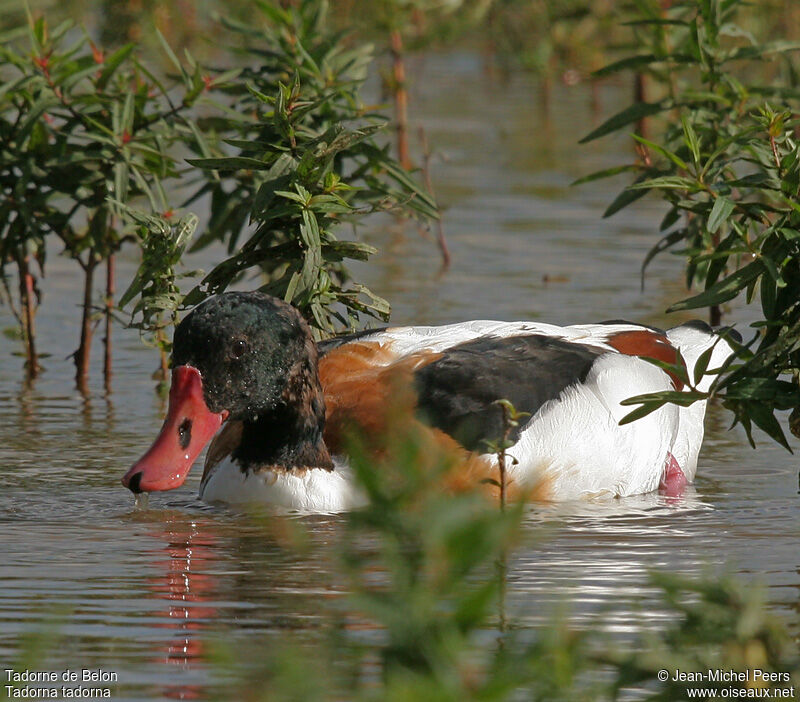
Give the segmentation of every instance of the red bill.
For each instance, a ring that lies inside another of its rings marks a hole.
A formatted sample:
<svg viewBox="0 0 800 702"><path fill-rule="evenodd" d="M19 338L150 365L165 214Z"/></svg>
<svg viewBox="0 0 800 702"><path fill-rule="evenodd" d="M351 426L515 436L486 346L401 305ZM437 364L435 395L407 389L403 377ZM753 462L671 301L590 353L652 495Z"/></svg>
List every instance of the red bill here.
<svg viewBox="0 0 800 702"><path fill-rule="evenodd" d="M158 436L150 448L127 472L122 479L122 484L135 493L169 490L182 486L192 465L206 445L214 435L228 416L228 412L214 413L209 410L203 397L201 372L191 366L183 365L172 370L172 383L170 388L168 413Z"/></svg>

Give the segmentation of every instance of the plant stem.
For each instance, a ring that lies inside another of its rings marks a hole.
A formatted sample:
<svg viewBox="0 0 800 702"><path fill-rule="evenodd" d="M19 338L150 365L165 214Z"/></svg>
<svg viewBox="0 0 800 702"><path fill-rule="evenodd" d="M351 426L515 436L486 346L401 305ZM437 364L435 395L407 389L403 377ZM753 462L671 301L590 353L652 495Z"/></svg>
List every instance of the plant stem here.
<svg viewBox="0 0 800 702"><path fill-rule="evenodd" d="M84 272L84 293L83 298L80 343L78 349L75 353L76 377L76 383L79 391L84 395L88 395L88 372L92 340L94 331L91 318L92 314L91 308L93 289L93 275L97 263L94 257L94 251L90 249L87 261L83 268Z"/></svg>
<svg viewBox="0 0 800 702"><path fill-rule="evenodd" d="M115 254L110 254L107 260L106 277L106 292L104 354L104 386L107 393L111 393L112 365L112 312L114 305L115 283Z"/></svg>
<svg viewBox="0 0 800 702"><path fill-rule="evenodd" d="M408 96L406 82L403 42L401 33L396 29L390 32L390 43L393 67L393 89L395 105L398 159L404 169L410 170L412 166L409 153L408 134Z"/></svg>
<svg viewBox="0 0 800 702"><path fill-rule="evenodd" d="M500 507L504 512L506 499L505 493L506 483L506 457L505 448L502 448L499 457L500 497Z"/></svg>
<svg viewBox="0 0 800 702"><path fill-rule="evenodd" d="M637 103L646 101L646 74L639 72L637 72L634 77L634 101ZM640 137L647 138L648 133L646 117L641 117L636 123L635 131Z"/></svg>
<svg viewBox="0 0 800 702"><path fill-rule="evenodd" d="M599 81L596 79L590 81L591 97L591 109L593 118L596 120L602 111L600 88Z"/></svg>
<svg viewBox="0 0 800 702"><path fill-rule="evenodd" d="M164 334L163 327L160 327L156 333L156 338L160 356L160 367L161 377L158 385L166 385L169 375L169 370L168 355L165 348L166 340L166 335Z"/></svg>
<svg viewBox="0 0 800 702"><path fill-rule="evenodd" d="M709 323L712 327L716 327L721 325L722 318L722 314L720 305L712 305L709 309Z"/></svg>
<svg viewBox="0 0 800 702"><path fill-rule="evenodd" d="M18 262L19 272L20 300L22 311L22 321L23 341L25 346L26 360L26 373L29 380L38 376L40 369L35 339L35 302L34 278L28 267L28 258L24 255Z"/></svg>
<svg viewBox="0 0 800 702"><path fill-rule="evenodd" d="M512 419L509 407L505 403L501 404L503 432L498 457L500 501L500 509L504 513L506 504L506 448L512 428ZM500 637L499 646L502 651L505 643L504 637L506 630L506 617L505 604L507 585L508 566L505 546L501 552L496 565L498 571L499 585L499 596L498 609Z"/></svg>
<svg viewBox="0 0 800 702"><path fill-rule="evenodd" d="M167 352L160 348L160 359L161 381L166 383L169 375L168 358Z"/></svg>
<svg viewBox="0 0 800 702"><path fill-rule="evenodd" d="M422 168L425 186L431 197L435 197L430 171L430 150L424 128L420 126L419 131L421 146L423 153L423 166ZM449 268L451 261L451 257L446 239L444 234L441 215L435 222L435 226L437 231L437 241L442 258L442 269Z"/></svg>
<svg viewBox="0 0 800 702"><path fill-rule="evenodd" d="M503 433L500 450L498 454L499 481L500 497L500 508L504 512L506 504L506 445L512 428L510 420L509 411L505 404L501 404L501 408L503 416Z"/></svg>
<svg viewBox="0 0 800 702"><path fill-rule="evenodd" d="M505 644L505 635L507 627L505 602L506 598L508 570L508 561L507 552L504 547L496 563L499 582L498 605L498 627L501 635L498 642L499 648L502 650Z"/></svg>

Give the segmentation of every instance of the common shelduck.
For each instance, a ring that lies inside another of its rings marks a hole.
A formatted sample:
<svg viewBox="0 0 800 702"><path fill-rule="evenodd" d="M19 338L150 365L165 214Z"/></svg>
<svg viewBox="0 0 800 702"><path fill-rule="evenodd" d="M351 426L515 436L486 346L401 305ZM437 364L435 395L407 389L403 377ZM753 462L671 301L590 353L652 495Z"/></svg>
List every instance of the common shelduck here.
<svg viewBox="0 0 800 702"><path fill-rule="evenodd" d="M703 322L690 322L666 331L618 321L560 327L538 322L469 321L442 326L388 327L314 343L308 324L294 307L266 294L234 292L214 296L193 309L175 329L168 414L154 444L121 480L133 492L169 490L182 485L193 463L211 439L199 493L203 500L235 503L256 501L302 511L339 511L357 506L362 498L344 457L346 431L352 426L367 434L389 430L390 404L400 386L413 396L413 418L477 480L496 476L497 461L485 445L502 434L502 412L494 401L505 398L529 415L512 435L515 445L508 451L507 480L513 494L533 499L554 501L599 496L627 496L661 489L675 493L694 479L703 432L704 401L683 407L671 403L636 421L620 426L618 421L634 408L619 402L636 395L684 388L678 377L641 357L686 365L690 379L696 362L705 349L713 348L708 370L719 368L733 352L728 342ZM696 387L707 390L716 376L706 373Z"/></svg>

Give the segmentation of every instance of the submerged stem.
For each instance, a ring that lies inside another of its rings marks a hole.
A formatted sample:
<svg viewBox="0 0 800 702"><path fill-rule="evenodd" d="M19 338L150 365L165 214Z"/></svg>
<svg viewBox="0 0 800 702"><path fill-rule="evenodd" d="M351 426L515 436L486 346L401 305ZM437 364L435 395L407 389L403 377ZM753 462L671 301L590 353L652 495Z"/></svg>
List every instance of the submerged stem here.
<svg viewBox="0 0 800 702"><path fill-rule="evenodd" d="M21 257L18 263L19 269L20 299L22 318L22 328L26 357L26 373L29 380L38 376L40 369L36 347L35 334L35 291L34 278L28 267L28 257Z"/></svg>
<svg viewBox="0 0 800 702"><path fill-rule="evenodd" d="M115 285L115 255L111 254L107 260L106 277L106 295L105 318L105 335L104 342L105 346L104 361L104 385L107 393L111 393L112 365L112 313L114 305Z"/></svg>
<svg viewBox="0 0 800 702"><path fill-rule="evenodd" d="M393 90L395 105L398 159L404 169L410 170L412 166L409 152L408 135L408 95L406 83L406 79L403 42L401 33L395 29L390 33L390 40L393 68Z"/></svg>
<svg viewBox="0 0 800 702"><path fill-rule="evenodd" d="M91 249L84 270L84 292L83 296L80 344L74 356L76 368L76 384L80 392L84 395L88 394L88 373L92 340L94 331L91 318L92 314L93 276L97 264L94 258L94 253Z"/></svg>

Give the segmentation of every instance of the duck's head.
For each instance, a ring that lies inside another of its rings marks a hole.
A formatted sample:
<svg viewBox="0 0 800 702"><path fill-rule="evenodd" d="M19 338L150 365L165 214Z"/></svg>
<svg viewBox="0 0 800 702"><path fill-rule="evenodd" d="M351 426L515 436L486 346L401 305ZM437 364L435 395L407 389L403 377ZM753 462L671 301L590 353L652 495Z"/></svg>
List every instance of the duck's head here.
<svg viewBox="0 0 800 702"><path fill-rule="evenodd" d="M295 308L273 297L257 292L234 292L216 296L202 303L181 321L174 334L172 361L172 378L167 416L160 432L152 446L122 477L122 484L137 493L172 489L181 485L197 457L227 418L247 423L303 400L303 387L316 380L316 350L307 324Z"/></svg>

